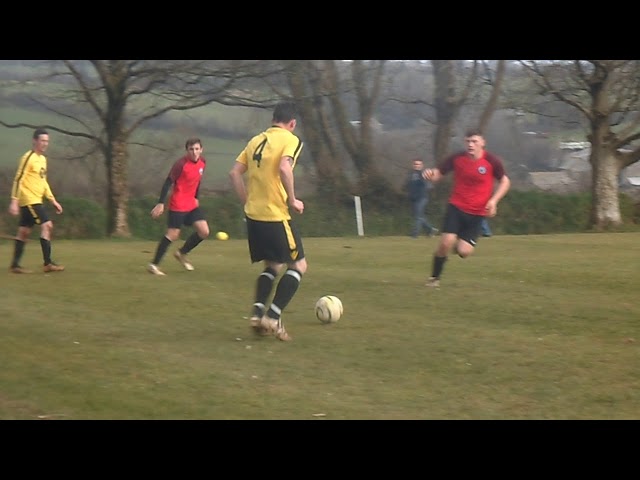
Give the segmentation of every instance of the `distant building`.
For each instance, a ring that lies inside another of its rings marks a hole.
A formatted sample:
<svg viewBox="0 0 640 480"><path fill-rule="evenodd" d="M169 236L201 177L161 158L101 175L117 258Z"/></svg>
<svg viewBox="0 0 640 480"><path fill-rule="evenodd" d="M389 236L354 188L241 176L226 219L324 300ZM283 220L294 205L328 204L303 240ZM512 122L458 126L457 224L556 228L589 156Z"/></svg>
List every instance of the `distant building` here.
<svg viewBox="0 0 640 480"><path fill-rule="evenodd" d="M529 131L525 131L521 133L523 135L535 138L539 138L541 139L548 138L549 134L547 132Z"/></svg>
<svg viewBox="0 0 640 480"><path fill-rule="evenodd" d="M534 172L529 172L529 181L538 189L551 192L562 193L571 193L585 191L591 185L592 169L589 159L591 146L590 142L559 142L561 152L554 171ZM637 162L620 171L619 186L621 190L630 189L636 190L640 185L640 162Z"/></svg>
<svg viewBox="0 0 640 480"><path fill-rule="evenodd" d="M640 186L640 176L636 177L627 177L627 181L633 186L638 187Z"/></svg>
<svg viewBox="0 0 640 480"><path fill-rule="evenodd" d="M374 132L381 133L384 131L383 128L383 124L378 121L377 119L373 118L371 121L371 127ZM349 122L352 126L360 128L361 121L359 120L354 120Z"/></svg>
<svg viewBox="0 0 640 480"><path fill-rule="evenodd" d="M590 149L591 145L590 142L560 142L558 147L562 150L581 150Z"/></svg>
<svg viewBox="0 0 640 480"><path fill-rule="evenodd" d="M532 185L540 190L553 193L576 193L583 190L579 182L574 179L569 173L565 171L559 172L529 172L529 179Z"/></svg>

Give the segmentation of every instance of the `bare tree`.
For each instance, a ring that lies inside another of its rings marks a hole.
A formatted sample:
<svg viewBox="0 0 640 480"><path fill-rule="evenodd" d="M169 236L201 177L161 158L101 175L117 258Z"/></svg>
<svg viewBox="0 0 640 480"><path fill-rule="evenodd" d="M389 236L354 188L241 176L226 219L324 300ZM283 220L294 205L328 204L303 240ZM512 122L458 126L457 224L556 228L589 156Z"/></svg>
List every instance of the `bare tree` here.
<svg viewBox="0 0 640 480"><path fill-rule="evenodd" d="M465 122L467 127L477 127L484 131L488 126L493 115L499 106L506 69L506 60L499 60L494 62L475 60L430 60L431 67L430 71L425 71L423 75L433 75L433 82L425 82L425 85L433 85L433 91L420 96L391 96L390 100L409 105L427 106L432 114L426 114L423 119L436 126L433 135L433 156L436 162L444 157L450 152L452 139L463 109L473 113L472 119Z"/></svg>
<svg viewBox="0 0 640 480"><path fill-rule="evenodd" d="M460 111L471 95L473 87L478 77L478 61L473 61L470 67L464 65L462 61L456 60L432 60L435 82L434 106L436 119L436 129L434 135L434 158L438 161L446 156L449 152L455 124L459 116ZM463 73L463 69L468 71Z"/></svg>
<svg viewBox="0 0 640 480"><path fill-rule="evenodd" d="M331 94L329 99L332 106L333 118L343 143L353 162L359 175L359 181L354 194L359 195L371 195L376 199L381 199L393 189L384 174L377 167L374 142L373 125L375 109L380 99L381 87L384 78L385 60L366 61L362 60L354 60L350 62L347 75L341 78L339 68L336 60L326 60L324 64L327 71L328 90ZM342 94L352 90L355 94L357 123L355 127L351 124L347 107Z"/></svg>
<svg viewBox="0 0 640 480"><path fill-rule="evenodd" d="M479 113L465 122L468 128L477 128L483 131L487 130L494 113L498 107L506 69L506 60L500 60L493 62L486 61L432 60L435 79L435 96L434 105L436 116L436 129L434 141L434 155L437 160L445 157L449 152L455 124L459 120L462 109L473 110L470 108L474 103Z"/></svg>
<svg viewBox="0 0 640 480"><path fill-rule="evenodd" d="M306 148L316 171L316 185L317 191L321 196L329 201L337 199L346 192L350 191L351 187L343 166L338 139L330 117L330 105L327 99L326 74L319 61L307 60L288 60L283 62L286 72L290 94L299 106L302 121L301 125L304 136Z"/></svg>
<svg viewBox="0 0 640 480"><path fill-rule="evenodd" d="M591 143L590 162L592 169L592 204L590 220L592 228L601 229L621 225L623 221L620 210L618 182L620 170L640 160L640 146L637 141L640 137L640 60L575 60L571 61L521 61L522 65L527 69L542 95L549 95L581 112L588 122L587 140Z"/></svg>
<svg viewBox="0 0 640 480"><path fill-rule="evenodd" d="M281 62L286 69L289 89L285 91L272 83L272 87L279 97L290 95L301 108L302 129L316 169L318 188L324 198L338 199L346 194L353 195L370 195L374 201L382 198L393 189L391 184L378 167L375 143L374 124L376 107L380 99L386 60L369 61L363 60L344 61L336 60L297 60ZM352 183L346 173L352 169L355 173L356 181Z"/></svg>
<svg viewBox="0 0 640 480"><path fill-rule="evenodd" d="M259 88L250 88L249 82L239 82L275 73L265 71L265 65L257 61L147 60L65 60L51 62L47 67L47 74L38 81L58 85L58 93L44 98L32 99L46 110L68 119L71 127L62 127L58 125L38 125L26 123L11 123L0 119L0 124L10 128L26 127L31 128L44 127L66 135L87 139L93 148L102 154L106 167L108 182L107 205L108 219L107 232L113 236L129 237L128 212L129 193L127 176L130 145L133 133L143 124L168 112L191 110L214 102L226 105L261 106L270 99L261 95Z"/></svg>
<svg viewBox="0 0 640 480"><path fill-rule="evenodd" d="M489 87L490 91L488 98L485 103L477 125L480 131L486 131L495 112L499 105L499 100L502 93L502 88L505 76L506 68L506 60L498 60L495 65L495 70L490 66L489 62L483 62L483 83Z"/></svg>

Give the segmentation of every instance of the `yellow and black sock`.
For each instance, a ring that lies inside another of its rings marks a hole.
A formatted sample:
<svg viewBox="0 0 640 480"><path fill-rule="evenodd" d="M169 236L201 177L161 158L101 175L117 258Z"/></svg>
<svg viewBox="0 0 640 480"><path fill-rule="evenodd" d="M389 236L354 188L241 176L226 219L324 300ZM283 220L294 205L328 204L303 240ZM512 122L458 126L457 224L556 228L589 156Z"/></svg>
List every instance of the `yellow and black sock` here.
<svg viewBox="0 0 640 480"><path fill-rule="evenodd" d="M14 248L14 253L11 268L15 268L19 266L20 260L24 251L25 246L25 242L21 240L16 239L15 241Z"/></svg>
<svg viewBox="0 0 640 480"><path fill-rule="evenodd" d="M45 239L41 237L40 236L40 241L42 252L43 257L44 265L48 265L52 263L51 258L51 244L50 240Z"/></svg>
<svg viewBox="0 0 640 480"><path fill-rule="evenodd" d="M264 313L266 302L272 290L274 281L277 275L276 271L268 267L258 276L256 283L256 295L253 307L253 316L262 316Z"/></svg>
<svg viewBox="0 0 640 480"><path fill-rule="evenodd" d="M301 280L302 274L298 271L294 269L288 269L278 283L272 303L267 313L268 317L279 320L282 312L289 303L295 294L299 286Z"/></svg>

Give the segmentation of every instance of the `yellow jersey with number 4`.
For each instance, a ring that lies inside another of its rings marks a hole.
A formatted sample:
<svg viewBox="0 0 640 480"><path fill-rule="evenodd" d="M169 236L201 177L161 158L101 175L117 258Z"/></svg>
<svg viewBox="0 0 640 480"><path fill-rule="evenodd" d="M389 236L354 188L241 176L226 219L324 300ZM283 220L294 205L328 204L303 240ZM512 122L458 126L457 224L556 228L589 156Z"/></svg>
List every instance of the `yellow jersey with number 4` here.
<svg viewBox="0 0 640 480"><path fill-rule="evenodd" d="M291 216L289 212L286 193L280 177L280 162L283 157L289 157L293 159L292 168L294 168L301 151L303 143L294 133L277 126L272 126L265 131L253 137L235 160L247 166L247 200L245 206L245 213L249 218L259 221L275 221L290 220Z"/></svg>

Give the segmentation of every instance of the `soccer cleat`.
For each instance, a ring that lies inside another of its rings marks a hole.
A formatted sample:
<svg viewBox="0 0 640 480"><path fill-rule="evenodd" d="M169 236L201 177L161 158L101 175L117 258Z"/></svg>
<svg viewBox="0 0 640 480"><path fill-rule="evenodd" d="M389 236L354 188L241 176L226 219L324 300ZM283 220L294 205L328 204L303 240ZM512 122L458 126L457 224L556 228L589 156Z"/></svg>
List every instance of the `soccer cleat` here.
<svg viewBox="0 0 640 480"><path fill-rule="evenodd" d="M440 283L438 278L436 277L430 277L425 284L425 286L429 287L438 288L440 287Z"/></svg>
<svg viewBox="0 0 640 480"><path fill-rule="evenodd" d="M43 269L44 273L55 272L60 272L65 270L65 267L52 262L53 263L47 264L49 265L44 265Z"/></svg>
<svg viewBox="0 0 640 480"><path fill-rule="evenodd" d="M160 270L155 264L151 263L147 266L147 271L152 274L160 276L164 276L166 274Z"/></svg>
<svg viewBox="0 0 640 480"><path fill-rule="evenodd" d="M261 325L261 317L259 316L254 315L250 317L250 326L253 331L257 334L261 334L263 333L263 329Z"/></svg>
<svg viewBox="0 0 640 480"><path fill-rule="evenodd" d="M271 318L264 314L260 321L260 327L263 335L276 334L281 327L281 320L276 320Z"/></svg>
<svg viewBox="0 0 640 480"><path fill-rule="evenodd" d="M283 341L291 341L292 337L287 333L283 326L280 326L276 332L275 333L275 337L280 340Z"/></svg>
<svg viewBox="0 0 640 480"><path fill-rule="evenodd" d="M21 274L29 274L33 272L20 266L16 266L14 267L10 267L9 270L10 273Z"/></svg>
<svg viewBox="0 0 640 480"><path fill-rule="evenodd" d="M276 320L264 315L260 321L261 331L262 334L265 335L273 334L276 338L282 341L291 341L292 337L288 334L282 324L281 320Z"/></svg>
<svg viewBox="0 0 640 480"><path fill-rule="evenodd" d="M194 269L193 265L188 261L186 255L182 254L178 249L176 252L175 250L174 256L183 266L187 271L193 271Z"/></svg>
<svg viewBox="0 0 640 480"><path fill-rule="evenodd" d="M265 315L260 319L259 326L263 334L271 334L276 332L279 327L279 320L272 319Z"/></svg>

